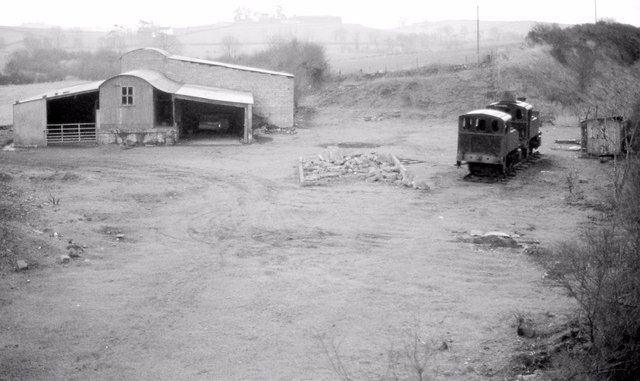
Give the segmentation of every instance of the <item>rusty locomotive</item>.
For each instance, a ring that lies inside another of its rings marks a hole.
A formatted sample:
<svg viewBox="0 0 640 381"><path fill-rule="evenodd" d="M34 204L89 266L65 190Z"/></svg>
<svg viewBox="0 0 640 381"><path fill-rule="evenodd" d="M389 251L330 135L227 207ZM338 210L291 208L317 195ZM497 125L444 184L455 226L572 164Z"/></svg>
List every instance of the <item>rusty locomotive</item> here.
<svg viewBox="0 0 640 381"><path fill-rule="evenodd" d="M467 163L471 174L484 175L492 173L506 174L515 164L533 153L541 144L540 120L538 111L534 111L532 105L525 102L527 98L516 98L514 94L507 92L501 101L492 103L485 108L472 111L459 116L458 125L458 141L457 166Z"/></svg>

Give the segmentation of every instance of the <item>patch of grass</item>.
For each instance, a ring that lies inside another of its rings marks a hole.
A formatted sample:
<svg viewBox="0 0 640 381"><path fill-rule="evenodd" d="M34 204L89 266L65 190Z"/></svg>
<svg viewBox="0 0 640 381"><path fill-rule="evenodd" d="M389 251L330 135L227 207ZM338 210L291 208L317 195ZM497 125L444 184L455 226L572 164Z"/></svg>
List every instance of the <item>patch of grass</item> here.
<svg viewBox="0 0 640 381"><path fill-rule="evenodd" d="M48 199L49 203L53 206L58 206L60 203L60 198L58 197L56 197L51 194L49 194L49 198Z"/></svg>

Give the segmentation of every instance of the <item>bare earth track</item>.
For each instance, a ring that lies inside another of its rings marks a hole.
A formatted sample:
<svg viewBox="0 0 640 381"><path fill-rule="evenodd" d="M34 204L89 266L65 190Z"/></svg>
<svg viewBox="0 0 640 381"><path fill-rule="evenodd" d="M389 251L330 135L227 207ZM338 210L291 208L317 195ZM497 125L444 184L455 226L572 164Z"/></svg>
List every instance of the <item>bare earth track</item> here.
<svg viewBox="0 0 640 381"><path fill-rule="evenodd" d="M22 201L35 207L39 216L30 222L34 237L55 242L70 239L87 247L82 257L65 265L57 263L55 251L39 253L39 268L2 275L0 282L0 379L336 379L319 342L319 336L334 341L351 373L361 380L385 374L388 350L402 347L408 330L417 323L435 341L449 340L450 350L439 353L428 368L442 379L502 379L510 356L519 345L514 326L513 311L560 317L572 307L570 301L544 281L543 273L518 249L488 248L457 239L472 230L509 232L526 241L551 245L572 233L595 212L587 207L567 204L564 184L567 171L575 166L592 175L583 187L588 200L607 169L594 160L576 159L576 153L542 149L542 158L505 182L480 183L464 181L466 169L455 169L455 124L447 120L396 119L367 124L356 114L331 108L321 111L295 135L274 135L271 142L246 146L182 146L123 150L117 147L54 148L0 153L0 171L13 177L12 185L23 191ZM316 155L322 142L345 142L344 150L391 152L406 160L407 166L431 183L433 190L425 192L384 184L350 181L303 188L297 184L296 159ZM554 138L576 137L576 127L545 128L545 145ZM50 193L61 199L58 206L46 204Z"/></svg>

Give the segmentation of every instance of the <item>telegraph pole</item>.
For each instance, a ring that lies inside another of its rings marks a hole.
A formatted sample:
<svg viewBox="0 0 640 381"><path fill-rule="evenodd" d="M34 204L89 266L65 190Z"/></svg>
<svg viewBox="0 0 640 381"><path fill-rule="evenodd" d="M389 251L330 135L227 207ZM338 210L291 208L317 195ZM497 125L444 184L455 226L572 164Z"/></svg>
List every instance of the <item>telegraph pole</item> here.
<svg viewBox="0 0 640 381"><path fill-rule="evenodd" d="M479 5L477 5L477 63L479 67L480 65L480 42L479 15Z"/></svg>
<svg viewBox="0 0 640 381"><path fill-rule="evenodd" d="M595 23L599 22L598 21L597 12L597 0L594 0L594 9Z"/></svg>

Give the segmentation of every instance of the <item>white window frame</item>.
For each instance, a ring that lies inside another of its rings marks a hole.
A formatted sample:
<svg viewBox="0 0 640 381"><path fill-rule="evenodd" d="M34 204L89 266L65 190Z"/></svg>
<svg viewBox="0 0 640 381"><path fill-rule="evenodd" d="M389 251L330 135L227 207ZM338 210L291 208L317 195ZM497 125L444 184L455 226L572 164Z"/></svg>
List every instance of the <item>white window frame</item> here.
<svg viewBox="0 0 640 381"><path fill-rule="evenodd" d="M131 86L121 86L121 106L133 106L134 104L134 88Z"/></svg>

